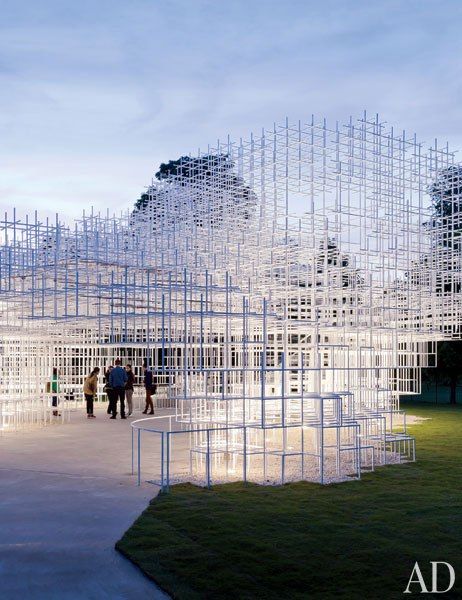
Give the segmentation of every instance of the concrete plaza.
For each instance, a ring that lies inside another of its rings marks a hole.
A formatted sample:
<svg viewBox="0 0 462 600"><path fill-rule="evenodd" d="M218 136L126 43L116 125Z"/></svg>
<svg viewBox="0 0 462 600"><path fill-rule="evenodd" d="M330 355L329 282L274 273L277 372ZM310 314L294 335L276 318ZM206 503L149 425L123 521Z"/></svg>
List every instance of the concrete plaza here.
<svg viewBox="0 0 462 600"><path fill-rule="evenodd" d="M17 433L5 434L0 437L0 568L1 582L0 597L4 600L29 599L66 600L77 599L86 600L117 599L132 600L166 598L165 594L113 548L115 543L147 505L159 489L147 483L138 488L131 473L130 420L108 420L104 404L96 409L97 419L87 420L81 409L72 412L70 423ZM142 416L137 412L135 418Z"/></svg>

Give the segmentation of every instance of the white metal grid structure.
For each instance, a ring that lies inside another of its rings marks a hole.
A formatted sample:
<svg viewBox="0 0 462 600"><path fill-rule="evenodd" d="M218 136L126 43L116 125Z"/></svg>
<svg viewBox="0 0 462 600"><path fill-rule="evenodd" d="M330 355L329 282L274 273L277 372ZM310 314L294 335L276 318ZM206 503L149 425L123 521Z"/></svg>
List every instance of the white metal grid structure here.
<svg viewBox="0 0 462 600"><path fill-rule="evenodd" d="M147 430L157 458L149 467L151 478L166 487L172 482L186 480L205 484L236 479L273 483L305 479L327 482L358 476L375 465L414 459L414 446L399 408L399 395L420 392L420 368L434 364L437 339L460 337L460 245L462 190L458 180L461 171L447 147L425 150L421 142L366 116L330 128L325 120L283 124L237 144L227 140L197 157L185 157L174 171L149 187L135 210L119 217L88 213L72 225L6 215L1 226L0 271L0 338L1 342L0 429L7 430L50 421L49 396L44 388L53 367L59 368L61 405L65 410L92 366L105 366L119 356L130 359L138 377L146 360L167 390L175 412L167 431L159 418L134 424L140 443L142 430Z"/></svg>

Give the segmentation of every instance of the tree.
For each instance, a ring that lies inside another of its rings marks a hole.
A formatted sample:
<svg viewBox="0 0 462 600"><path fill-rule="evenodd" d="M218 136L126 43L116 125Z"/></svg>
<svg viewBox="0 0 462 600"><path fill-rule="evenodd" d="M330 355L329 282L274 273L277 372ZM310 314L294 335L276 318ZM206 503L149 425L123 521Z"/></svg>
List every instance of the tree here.
<svg viewBox="0 0 462 600"><path fill-rule="evenodd" d="M434 232L434 240L436 245L455 250L459 252L461 248L462 222L462 166L458 165L452 165L441 170L434 181L429 188L429 192L432 204L433 212L429 225Z"/></svg>
<svg viewBox="0 0 462 600"><path fill-rule="evenodd" d="M441 297L461 291L460 272L460 264L462 244L462 166L452 165L439 171L435 179L428 189L431 201L432 214L430 220L425 224L431 236L431 252L421 256L419 260L414 262L406 277L413 285L429 286L434 282L434 292ZM435 273L435 279L431 276Z"/></svg>
<svg viewBox="0 0 462 600"><path fill-rule="evenodd" d="M414 265L408 276L411 283L419 285L428 286L432 280L431 273L436 272L436 286L434 290L438 296L450 296L461 291L460 278L460 255L462 247L462 167L458 165L452 165L441 170L428 190L431 199L432 215L427 225L432 237L432 250L429 254L422 256L418 264ZM456 404L456 394L461 372L461 360L462 342L449 340L438 343L437 350L438 361L436 369L425 370L425 377L430 381L438 382L444 385L448 385L450 390L450 404ZM458 333L458 318L452 324L449 314L445 319L445 325L453 335Z"/></svg>
<svg viewBox="0 0 462 600"><path fill-rule="evenodd" d="M341 275L341 286L344 288L355 288L363 283L363 279L358 270L350 265L350 257L342 252L338 246L337 241L332 238L328 238L327 242L323 241L320 243L319 252L316 258L316 271L318 275L328 271L338 270Z"/></svg>
<svg viewBox="0 0 462 600"><path fill-rule="evenodd" d="M144 193L142 194L141 194L140 198L136 200L134 207L134 212L139 211L148 206L150 200L150 196L148 193Z"/></svg>
<svg viewBox="0 0 462 600"><path fill-rule="evenodd" d="M167 196L166 189L181 189L187 187L190 191L189 197L197 209L195 220L196 225L203 226L206 222L217 228L224 220L246 220L250 218L256 203L256 197L254 193L241 177L234 172L234 163L228 154L210 154L202 157L194 158L183 156L178 159L161 164L155 175L156 179L165 183L166 187L151 186L135 203L132 216L136 218L137 213L151 212L151 221L161 217Z"/></svg>
<svg viewBox="0 0 462 600"><path fill-rule="evenodd" d="M445 341L438 343L437 355L438 357L437 370L438 380L444 385L448 385L450 389L450 404L456 404L457 400L456 391L457 393L457 386L460 380L462 373L461 365L462 347L462 341Z"/></svg>

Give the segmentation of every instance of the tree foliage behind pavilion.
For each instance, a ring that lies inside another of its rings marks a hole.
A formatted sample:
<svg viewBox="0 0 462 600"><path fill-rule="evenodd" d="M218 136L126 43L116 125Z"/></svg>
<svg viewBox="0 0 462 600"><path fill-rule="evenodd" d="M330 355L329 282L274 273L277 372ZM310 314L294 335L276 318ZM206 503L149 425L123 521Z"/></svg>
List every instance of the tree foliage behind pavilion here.
<svg viewBox="0 0 462 600"><path fill-rule="evenodd" d="M136 223L137 219L151 220L154 229L169 220L169 215L179 217L178 212L188 210L193 216L195 226L219 228L222 223L230 220L238 223L249 220L253 214L257 197L241 176L236 173L234 161L226 154L210 154L196 158L185 156L161 164L155 175L157 181L146 190L135 203L132 215L132 223ZM170 195L169 190L184 190L184 204L178 205L178 194ZM176 198L172 205L171 197Z"/></svg>
<svg viewBox="0 0 462 600"><path fill-rule="evenodd" d="M419 265L413 265L408 275L410 283L423 283L422 278L429 278L430 267L438 272L434 283L438 295L450 297L454 293L461 291L461 281L460 262L462 250L462 165L452 165L441 170L438 176L428 190L431 199L432 215L427 225L432 236L432 249L430 254L422 256ZM462 340L438 341L437 350L437 367L424 369L422 373L423 389L430 389L440 396L446 395L451 404L457 404L457 392L462 376Z"/></svg>

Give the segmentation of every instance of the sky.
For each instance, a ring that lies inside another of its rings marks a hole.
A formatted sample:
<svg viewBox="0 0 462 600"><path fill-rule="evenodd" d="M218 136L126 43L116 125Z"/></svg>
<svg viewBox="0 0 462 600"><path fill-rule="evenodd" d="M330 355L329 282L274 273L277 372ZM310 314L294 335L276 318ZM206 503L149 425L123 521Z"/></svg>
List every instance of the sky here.
<svg viewBox="0 0 462 600"><path fill-rule="evenodd" d="M92 209L117 213L130 207L149 184L160 163L202 150L219 139L239 139L285 119L308 121L312 114L342 123L367 111L399 129L405 129L430 146L436 137L456 150L462 147L462 3L458 0L347 0L278 0L214 1L152 0L57 0L0 0L0 215L16 206L20 215L37 210L42 219L58 213L67 222Z"/></svg>

